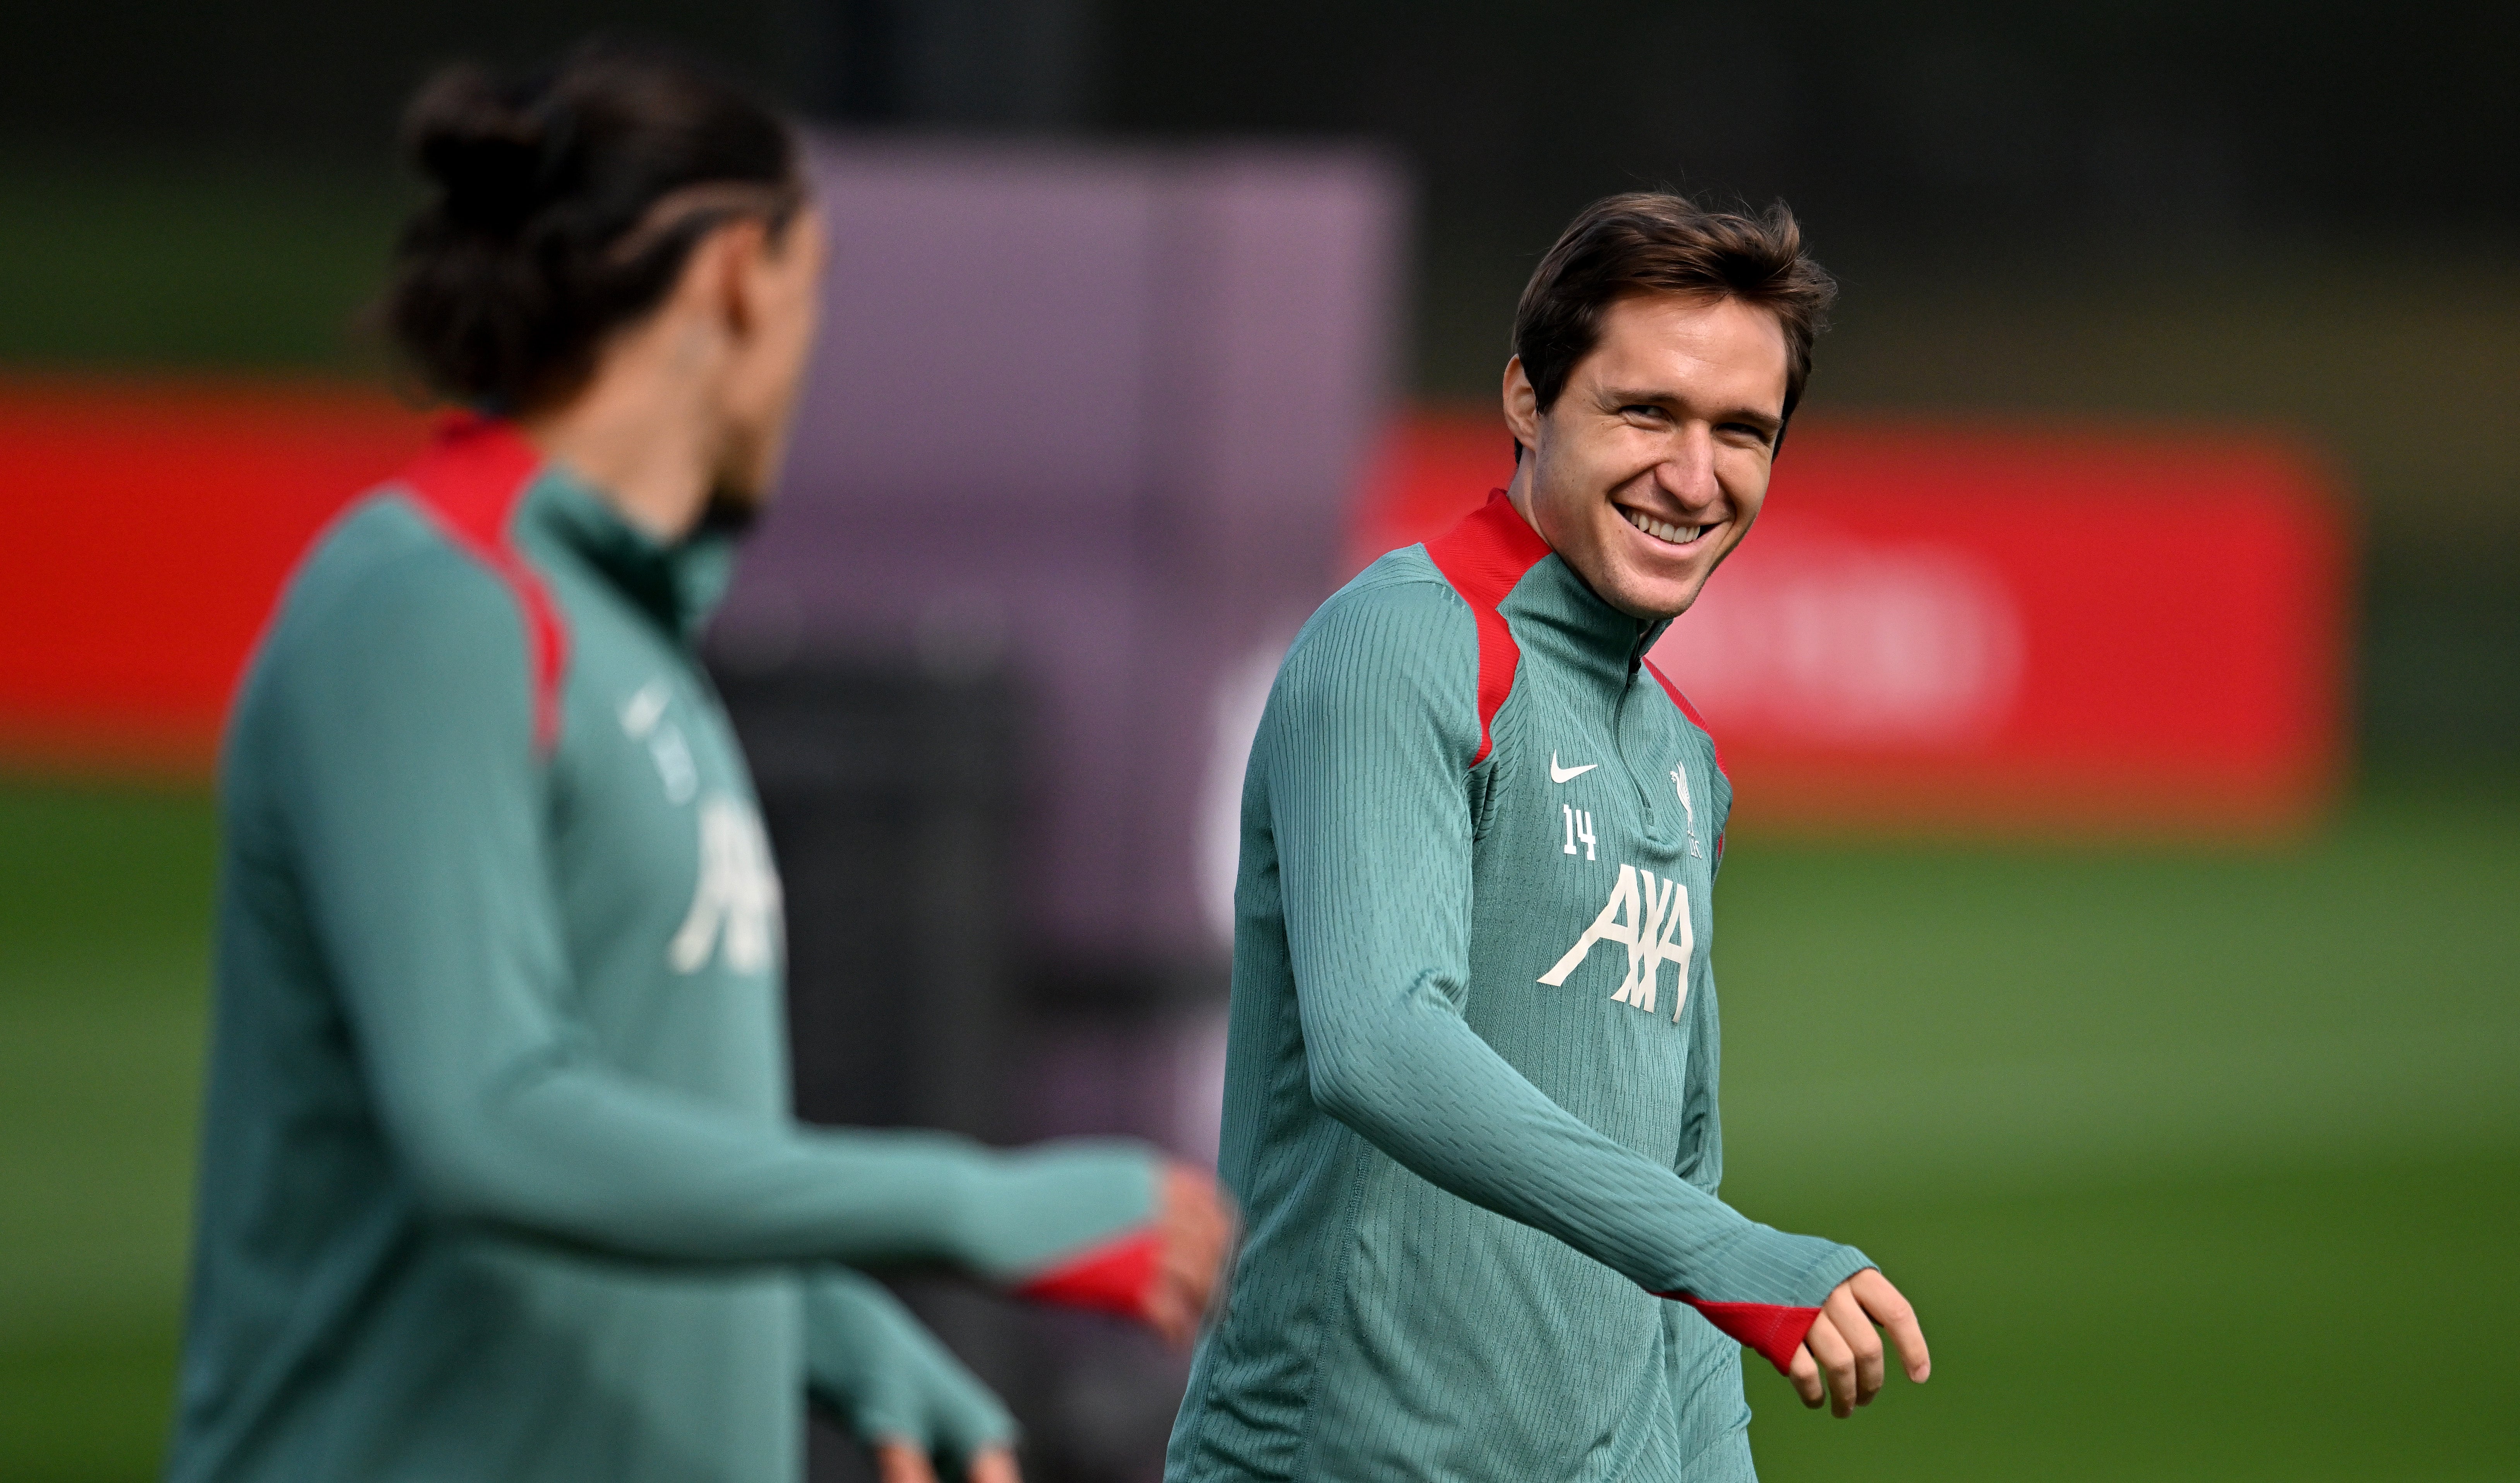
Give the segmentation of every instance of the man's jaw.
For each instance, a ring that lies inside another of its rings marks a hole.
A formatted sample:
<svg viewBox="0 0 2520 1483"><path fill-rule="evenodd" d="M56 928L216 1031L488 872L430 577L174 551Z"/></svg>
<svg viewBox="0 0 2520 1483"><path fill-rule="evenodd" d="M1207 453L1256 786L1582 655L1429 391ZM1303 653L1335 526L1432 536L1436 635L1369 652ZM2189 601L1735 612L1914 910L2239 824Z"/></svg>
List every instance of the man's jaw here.
<svg viewBox="0 0 2520 1483"><path fill-rule="evenodd" d="M1600 553L1602 580L1610 585L1595 589L1615 607L1641 619L1662 619L1686 610L1693 602L1716 554L1722 551L1733 526L1727 507L1719 503L1695 525L1681 524L1614 501L1610 503L1629 534L1621 536L1604 532L1610 544Z"/></svg>

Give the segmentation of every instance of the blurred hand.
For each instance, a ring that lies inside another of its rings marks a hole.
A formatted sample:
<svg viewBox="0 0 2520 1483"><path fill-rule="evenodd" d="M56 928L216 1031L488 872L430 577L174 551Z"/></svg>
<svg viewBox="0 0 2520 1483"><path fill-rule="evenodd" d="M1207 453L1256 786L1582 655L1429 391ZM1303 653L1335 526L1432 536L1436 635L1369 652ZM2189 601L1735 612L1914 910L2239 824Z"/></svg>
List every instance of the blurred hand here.
<svg viewBox="0 0 2520 1483"><path fill-rule="evenodd" d="M1166 1169L1155 1225L1161 1261L1155 1286L1148 1300L1146 1320L1169 1343L1184 1347L1193 1340L1216 1288L1233 1235L1234 1217L1213 1176L1186 1164L1172 1163Z"/></svg>
<svg viewBox="0 0 2520 1483"><path fill-rule="evenodd" d="M1877 1270L1867 1269L1832 1290L1792 1362L1788 1376L1806 1406L1817 1410L1826 1400L1835 1417L1848 1418L1856 1408L1869 1404L1885 1383L1884 1345L1875 1324L1887 1332L1911 1381L1922 1384L1930 1375L1930 1360L1925 1340L1911 1305Z"/></svg>
<svg viewBox="0 0 2520 1483"><path fill-rule="evenodd" d="M873 1454L879 1483L940 1483L925 1451L916 1443L902 1440L888 1440L876 1443ZM964 1483L1021 1483L1011 1449L991 1446L972 1455L964 1476Z"/></svg>

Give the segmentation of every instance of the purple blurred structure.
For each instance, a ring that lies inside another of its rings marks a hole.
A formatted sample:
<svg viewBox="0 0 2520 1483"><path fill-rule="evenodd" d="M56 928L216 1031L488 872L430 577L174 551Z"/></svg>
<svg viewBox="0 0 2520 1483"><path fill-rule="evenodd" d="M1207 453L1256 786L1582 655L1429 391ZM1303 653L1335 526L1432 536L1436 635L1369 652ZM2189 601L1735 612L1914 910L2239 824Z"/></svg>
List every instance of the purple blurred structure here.
<svg viewBox="0 0 2520 1483"><path fill-rule="evenodd" d="M1331 583L1355 486L1385 416L1397 327L1406 194L1396 170L1375 156L1341 150L1038 148L818 139L812 168L833 241L824 329L780 500L747 551L714 641L732 662L832 653L914 656L932 670L1008 669L1028 699L1017 859L1021 957L1054 981L1131 984L1214 983L1229 939L1235 807L1251 728L1282 646Z"/></svg>
<svg viewBox="0 0 2520 1483"><path fill-rule="evenodd" d="M809 1118L945 1126L997 1138L1125 1131L1213 1156L1239 783L1250 735L1283 645L1335 579L1358 480L1383 427L1397 327L1405 200L1398 174L1375 156L1335 150L1100 150L819 138L812 166L833 241L824 325L780 499L750 544L711 640L788 877L798 1102ZM920 1310L1025 1418L1029 1474L1053 1482L1151 1476L1184 1380L1179 1362L1135 1333L1012 1311L951 1287L914 1292ZM849 1446L818 1430L811 1451L817 1482L863 1477Z"/></svg>

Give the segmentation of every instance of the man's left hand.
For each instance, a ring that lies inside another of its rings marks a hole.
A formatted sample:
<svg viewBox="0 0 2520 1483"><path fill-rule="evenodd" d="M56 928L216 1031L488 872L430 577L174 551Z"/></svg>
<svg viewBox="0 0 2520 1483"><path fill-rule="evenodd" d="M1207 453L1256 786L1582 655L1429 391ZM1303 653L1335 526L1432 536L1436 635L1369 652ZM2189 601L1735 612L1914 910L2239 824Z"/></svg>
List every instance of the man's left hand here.
<svg viewBox="0 0 2520 1483"><path fill-rule="evenodd" d="M894 1439L878 1442L872 1450L879 1483L939 1483L938 1476L924 1449L913 1441ZM963 1483L1021 1483L1011 1448L992 1445L973 1454L963 1476Z"/></svg>
<svg viewBox="0 0 2520 1483"><path fill-rule="evenodd" d="M1837 1418L1850 1417L1856 1408L1869 1404L1885 1383L1885 1352L1880 1329L1886 1331L1910 1380L1920 1384L1929 1377L1931 1366L1926 1343L1912 1306L1877 1270L1867 1269L1837 1286L1828 1296L1790 1365L1788 1376L1806 1406L1815 1410L1826 1402Z"/></svg>

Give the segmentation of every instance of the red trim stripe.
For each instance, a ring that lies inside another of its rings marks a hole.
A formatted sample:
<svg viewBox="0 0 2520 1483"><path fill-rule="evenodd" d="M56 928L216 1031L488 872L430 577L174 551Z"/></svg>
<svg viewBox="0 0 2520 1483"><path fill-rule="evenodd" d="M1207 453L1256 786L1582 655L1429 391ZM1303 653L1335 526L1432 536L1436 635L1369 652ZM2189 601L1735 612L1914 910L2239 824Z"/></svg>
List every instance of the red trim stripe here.
<svg viewBox="0 0 2520 1483"><path fill-rule="evenodd" d="M1791 1362L1818 1315L1821 1308L1767 1304L1704 1302L1680 1291L1654 1295L1681 1301L1697 1310L1720 1331L1739 1341L1770 1361L1782 1373L1789 1373Z"/></svg>
<svg viewBox="0 0 2520 1483"><path fill-rule="evenodd" d="M1512 506L1503 489L1496 489L1480 509L1467 516L1444 535L1423 543L1429 559L1473 610L1479 643L1477 700L1481 742L1469 764L1473 768L1485 760L1492 749L1491 721L1513 687L1520 651L1498 606L1531 568L1551 554L1551 548Z"/></svg>
<svg viewBox="0 0 2520 1483"><path fill-rule="evenodd" d="M512 517L543 462L540 453L506 421L460 415L443 423L432 445L398 476L419 507L457 544L490 568L509 589L525 620L537 751L547 757L557 746L561 732L560 691L567 660L568 634L559 609L542 579L513 541Z"/></svg>
<svg viewBox="0 0 2520 1483"><path fill-rule="evenodd" d="M1063 1261L1014 1288L1016 1296L1032 1301L1112 1314L1145 1322L1148 1317L1161 1273L1161 1241L1151 1224Z"/></svg>

